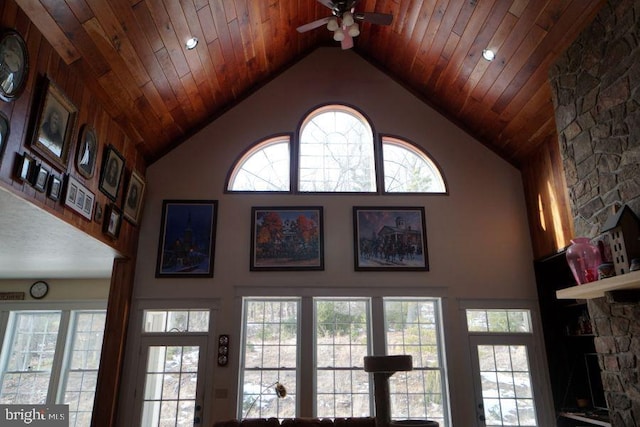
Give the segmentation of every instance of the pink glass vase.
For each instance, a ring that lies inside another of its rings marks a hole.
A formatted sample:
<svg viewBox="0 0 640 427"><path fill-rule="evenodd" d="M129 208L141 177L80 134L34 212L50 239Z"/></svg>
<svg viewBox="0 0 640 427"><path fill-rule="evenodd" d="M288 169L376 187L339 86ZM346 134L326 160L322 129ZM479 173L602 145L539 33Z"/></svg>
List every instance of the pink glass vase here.
<svg viewBox="0 0 640 427"><path fill-rule="evenodd" d="M591 244L589 238L579 237L571 240L572 245L566 250L566 258L577 284L584 284L598 280L598 267L601 263L601 256L597 246Z"/></svg>

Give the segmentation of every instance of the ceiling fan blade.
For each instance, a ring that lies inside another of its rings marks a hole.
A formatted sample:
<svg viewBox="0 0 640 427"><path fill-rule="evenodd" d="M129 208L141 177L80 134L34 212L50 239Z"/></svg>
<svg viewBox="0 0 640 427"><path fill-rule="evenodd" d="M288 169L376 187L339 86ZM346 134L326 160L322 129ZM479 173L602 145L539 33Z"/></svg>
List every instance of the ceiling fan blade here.
<svg viewBox="0 0 640 427"><path fill-rule="evenodd" d="M368 12L355 12L354 15L354 19L369 22L374 24L383 25L390 25L393 19L393 15L389 14Z"/></svg>
<svg viewBox="0 0 640 427"><path fill-rule="evenodd" d="M301 33L317 28L323 25L327 24L327 23L331 17L327 17L309 23L301 26L297 27L297 31Z"/></svg>
<svg viewBox="0 0 640 427"><path fill-rule="evenodd" d="M320 3L326 7L330 9L333 9L335 6L333 2L334 1L328 0L316 0Z"/></svg>
<svg viewBox="0 0 640 427"><path fill-rule="evenodd" d="M354 45L352 36L348 34L348 30L344 32L345 36L344 38L341 42L341 48L344 50L351 49Z"/></svg>

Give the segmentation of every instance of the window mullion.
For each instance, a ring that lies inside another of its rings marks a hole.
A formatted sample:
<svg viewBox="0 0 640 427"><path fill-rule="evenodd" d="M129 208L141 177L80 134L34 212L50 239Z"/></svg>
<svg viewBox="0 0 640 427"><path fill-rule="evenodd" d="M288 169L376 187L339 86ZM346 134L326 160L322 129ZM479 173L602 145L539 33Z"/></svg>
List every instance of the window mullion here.
<svg viewBox="0 0 640 427"><path fill-rule="evenodd" d="M315 347L316 331L314 319L314 302L312 297L302 297L299 315L299 347L298 355L299 359L298 380L298 394L297 411L300 417L310 417L315 416L314 403L316 399L315 392L316 379L314 374L316 363ZM301 399L300 396L312 396L312 399Z"/></svg>
<svg viewBox="0 0 640 427"><path fill-rule="evenodd" d="M50 376L49 386L46 400L48 404L54 404L58 401L57 392L62 379L62 369L64 365L65 347L67 343L67 338L69 334L69 328L71 327L70 314L70 310L62 310L61 315L53 361Z"/></svg>

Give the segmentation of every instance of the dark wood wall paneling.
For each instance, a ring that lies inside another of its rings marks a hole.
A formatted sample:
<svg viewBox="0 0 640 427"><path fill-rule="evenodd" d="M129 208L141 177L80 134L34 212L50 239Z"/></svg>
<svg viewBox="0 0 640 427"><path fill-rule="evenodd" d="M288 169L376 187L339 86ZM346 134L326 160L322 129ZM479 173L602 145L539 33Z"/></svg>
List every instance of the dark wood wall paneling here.
<svg viewBox="0 0 640 427"><path fill-rule="evenodd" d="M573 237L573 224L563 167L558 144L555 138L551 138L539 148L530 154L521 168L534 258L539 259L555 253L569 244L569 240ZM541 212L540 203L544 220L544 229L540 218Z"/></svg>
<svg viewBox="0 0 640 427"><path fill-rule="evenodd" d="M0 109L10 120L10 133L5 152L0 161L0 185L99 240L115 248L124 258L115 260L111 281L100 371L98 380L92 426L114 426L118 402L118 390L120 382L133 285L138 234L138 228L123 219L119 239L113 240L102 233L102 224L95 221L89 221L64 206L63 202L50 200L45 193L38 192L30 186L14 179L14 167L16 155L25 152L29 153L57 175L71 174L96 194L96 198L103 207L111 201L99 190L100 167L105 147L110 144L126 157L126 167L116 203L121 208L129 174L134 168L144 175L145 169L144 159L138 153L135 143L128 139L118 124L105 110L100 103L78 76L77 67L83 67L82 59L67 65L13 0L0 1L0 28L5 29L15 29L25 38L30 58L30 69L28 81L21 96L11 102L0 101ZM37 111L38 99L38 80L45 75L59 87L78 109L77 125L74 130L69 153L69 162L65 171L57 171L30 149L31 130L30 122ZM95 129L100 145L95 173L92 179L84 179L75 168L76 145L83 124L91 124Z"/></svg>
<svg viewBox="0 0 640 427"><path fill-rule="evenodd" d="M14 170L17 155L26 152L43 164L48 171L58 176L69 174L75 177L94 193L99 204L104 208L111 201L99 189L100 168L105 146L111 144L126 157L126 167L115 204L121 208L127 183L132 169L138 170L144 176L145 166L144 160L137 152L135 144L128 138L115 120L111 118L73 69L83 66L81 58L67 65L13 0L8 0L0 3L0 25L3 29L15 29L24 37L28 48L30 61L29 77L22 95L11 102L0 101L0 109L10 120L10 133L4 154L0 160L0 185L96 238L111 246L124 256L134 257L137 241L138 228L124 219L119 238L114 240L103 234L101 222L90 221L65 206L63 200L53 201L45 193L39 192L27 184L15 179ZM32 150L30 142L32 138L32 122L37 114L40 96L39 83L45 76L56 84L78 109L76 125L73 131L66 170L62 171L57 169ZM75 167L76 148L83 124L91 124L95 129L100 145L94 177L87 180L79 174Z"/></svg>

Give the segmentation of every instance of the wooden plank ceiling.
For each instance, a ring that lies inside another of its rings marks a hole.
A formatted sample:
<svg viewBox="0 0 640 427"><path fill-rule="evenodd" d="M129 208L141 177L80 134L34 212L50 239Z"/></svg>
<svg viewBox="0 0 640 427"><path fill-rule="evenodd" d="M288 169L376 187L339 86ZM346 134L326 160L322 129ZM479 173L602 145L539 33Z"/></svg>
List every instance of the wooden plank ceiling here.
<svg viewBox="0 0 640 427"><path fill-rule="evenodd" d="M299 26L330 15L330 10L317 0L16 0L20 6L66 62L73 67L138 146L148 163L157 159L273 77L319 46L338 45L324 26L302 34L295 30ZM557 138L550 89L547 79L549 67L557 57L591 21L602 4L603 0L358 0L355 12L391 13L394 17L390 27L363 23L353 49L364 58L378 66L507 160L517 166L542 142ZM196 49L188 51L183 45L192 34L201 41ZM482 59L482 50L488 47L496 51L496 58L492 63Z"/></svg>

